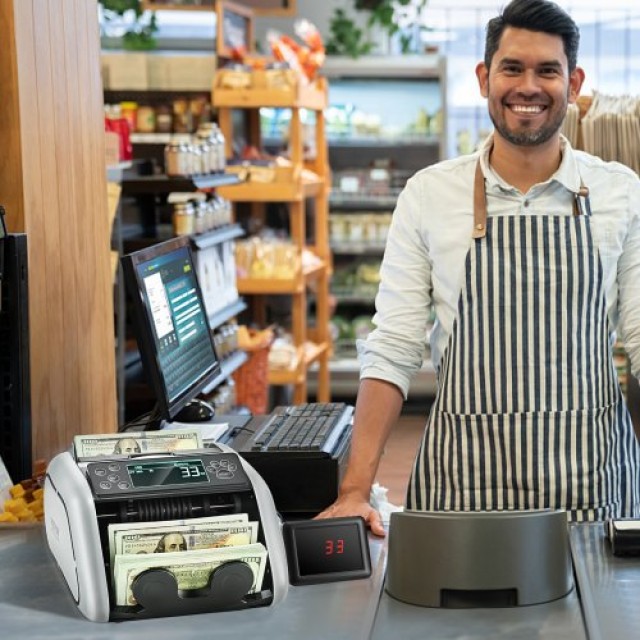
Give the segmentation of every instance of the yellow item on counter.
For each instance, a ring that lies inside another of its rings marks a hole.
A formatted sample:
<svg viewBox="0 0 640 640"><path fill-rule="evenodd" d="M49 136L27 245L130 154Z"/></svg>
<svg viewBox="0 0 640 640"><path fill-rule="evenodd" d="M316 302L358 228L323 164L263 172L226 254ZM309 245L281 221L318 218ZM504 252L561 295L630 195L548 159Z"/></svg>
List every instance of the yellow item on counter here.
<svg viewBox="0 0 640 640"><path fill-rule="evenodd" d="M25 491L24 487L20 484L16 485L15 485L9 489L10 495L11 493L12 498L19 498L24 497L25 493Z"/></svg>
<svg viewBox="0 0 640 640"><path fill-rule="evenodd" d="M10 499L5 501L4 506L4 510L12 513L17 514L25 509L26 509L26 501L20 497L15 499Z"/></svg>
<svg viewBox="0 0 640 640"><path fill-rule="evenodd" d="M6 512L0 512L0 523L5 522L18 522L18 519L13 513L4 511Z"/></svg>

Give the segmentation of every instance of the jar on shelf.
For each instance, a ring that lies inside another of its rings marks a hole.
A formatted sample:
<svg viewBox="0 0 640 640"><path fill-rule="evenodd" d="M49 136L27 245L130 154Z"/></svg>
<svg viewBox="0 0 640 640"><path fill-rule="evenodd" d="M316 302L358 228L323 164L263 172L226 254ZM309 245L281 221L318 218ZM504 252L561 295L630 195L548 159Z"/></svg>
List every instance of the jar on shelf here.
<svg viewBox="0 0 640 640"><path fill-rule="evenodd" d="M195 201L194 200L193 205L195 212L195 233L202 233L208 230L208 204L203 200L199 202Z"/></svg>
<svg viewBox="0 0 640 640"><path fill-rule="evenodd" d="M216 141L214 145L217 150L217 167L216 171L222 173L226 170L226 138L217 124L213 122L212 136Z"/></svg>
<svg viewBox="0 0 640 640"><path fill-rule="evenodd" d="M189 146L185 141L178 138L174 138L166 145L164 153L165 161L165 173L169 176L185 176L191 174L191 155Z"/></svg>
<svg viewBox="0 0 640 640"><path fill-rule="evenodd" d="M149 105L140 105L136 112L136 131L140 133L151 133L155 132L156 126L156 113L154 107Z"/></svg>
<svg viewBox="0 0 640 640"><path fill-rule="evenodd" d="M173 228L175 235L181 236L195 234L195 213L194 208L191 202L181 202L174 204L173 212Z"/></svg>
<svg viewBox="0 0 640 640"><path fill-rule="evenodd" d="M215 173L220 171L220 152L218 146L220 142L214 131L214 123L208 122L200 125L196 133L196 137L202 144L204 150L206 147L207 157L208 172Z"/></svg>

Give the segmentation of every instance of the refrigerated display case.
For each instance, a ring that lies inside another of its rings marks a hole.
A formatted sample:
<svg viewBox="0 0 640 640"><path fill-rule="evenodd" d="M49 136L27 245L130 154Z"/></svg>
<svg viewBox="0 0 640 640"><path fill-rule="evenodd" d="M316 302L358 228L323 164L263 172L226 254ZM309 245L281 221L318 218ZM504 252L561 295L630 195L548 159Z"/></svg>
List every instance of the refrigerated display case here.
<svg viewBox="0 0 640 640"><path fill-rule="evenodd" d="M355 350L355 338L365 337L370 330L385 239L397 198L407 179L417 171L446 157L447 149L446 130L446 69L444 57L436 55L410 56L369 56L356 59L328 56L323 72L329 80L329 106L325 113L332 180L330 199L330 239L334 265L331 289L336 305L331 324L334 341L334 354L330 363L332 391L336 396L351 396L357 392L359 370ZM424 365L411 388L411 396L432 396L435 392L435 374L427 351ZM309 390L314 389L314 372L310 371Z"/></svg>

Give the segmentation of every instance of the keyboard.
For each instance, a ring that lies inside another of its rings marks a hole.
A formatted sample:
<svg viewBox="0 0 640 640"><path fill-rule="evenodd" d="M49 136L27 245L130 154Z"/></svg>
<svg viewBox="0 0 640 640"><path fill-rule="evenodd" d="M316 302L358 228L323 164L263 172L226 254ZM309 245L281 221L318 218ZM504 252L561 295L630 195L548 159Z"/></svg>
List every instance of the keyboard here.
<svg viewBox="0 0 640 640"><path fill-rule="evenodd" d="M281 406L274 408L264 423L243 448L246 452L291 452L314 451L332 453L351 426L353 411L353 407L345 403L308 403L292 406Z"/></svg>

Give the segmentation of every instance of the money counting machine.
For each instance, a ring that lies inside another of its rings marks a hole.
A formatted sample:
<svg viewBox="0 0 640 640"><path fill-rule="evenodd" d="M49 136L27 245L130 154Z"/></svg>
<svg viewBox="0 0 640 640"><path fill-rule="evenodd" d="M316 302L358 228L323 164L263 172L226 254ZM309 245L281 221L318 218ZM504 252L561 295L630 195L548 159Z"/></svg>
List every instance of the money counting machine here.
<svg viewBox="0 0 640 640"><path fill-rule="evenodd" d="M284 598L288 589L288 569L280 522L269 489L257 472L231 449L222 445L204 450L183 451L173 454L145 454L117 455L86 460L79 459L70 450L58 455L50 463L45 481L44 496L48 545L64 577L79 610L90 620L98 622L238 609L276 604ZM150 569L139 574L134 580L132 587L138 606L116 606L111 577L108 537L108 524L146 522L222 515L246 512L250 519L259 521L259 540L266 546L268 557L261 591L252 594L253 573L246 563L238 561L223 564L212 572L208 587L195 591L179 591L174 576L164 569ZM141 469L158 473L142 474L155 480L142 482L133 477Z"/></svg>

